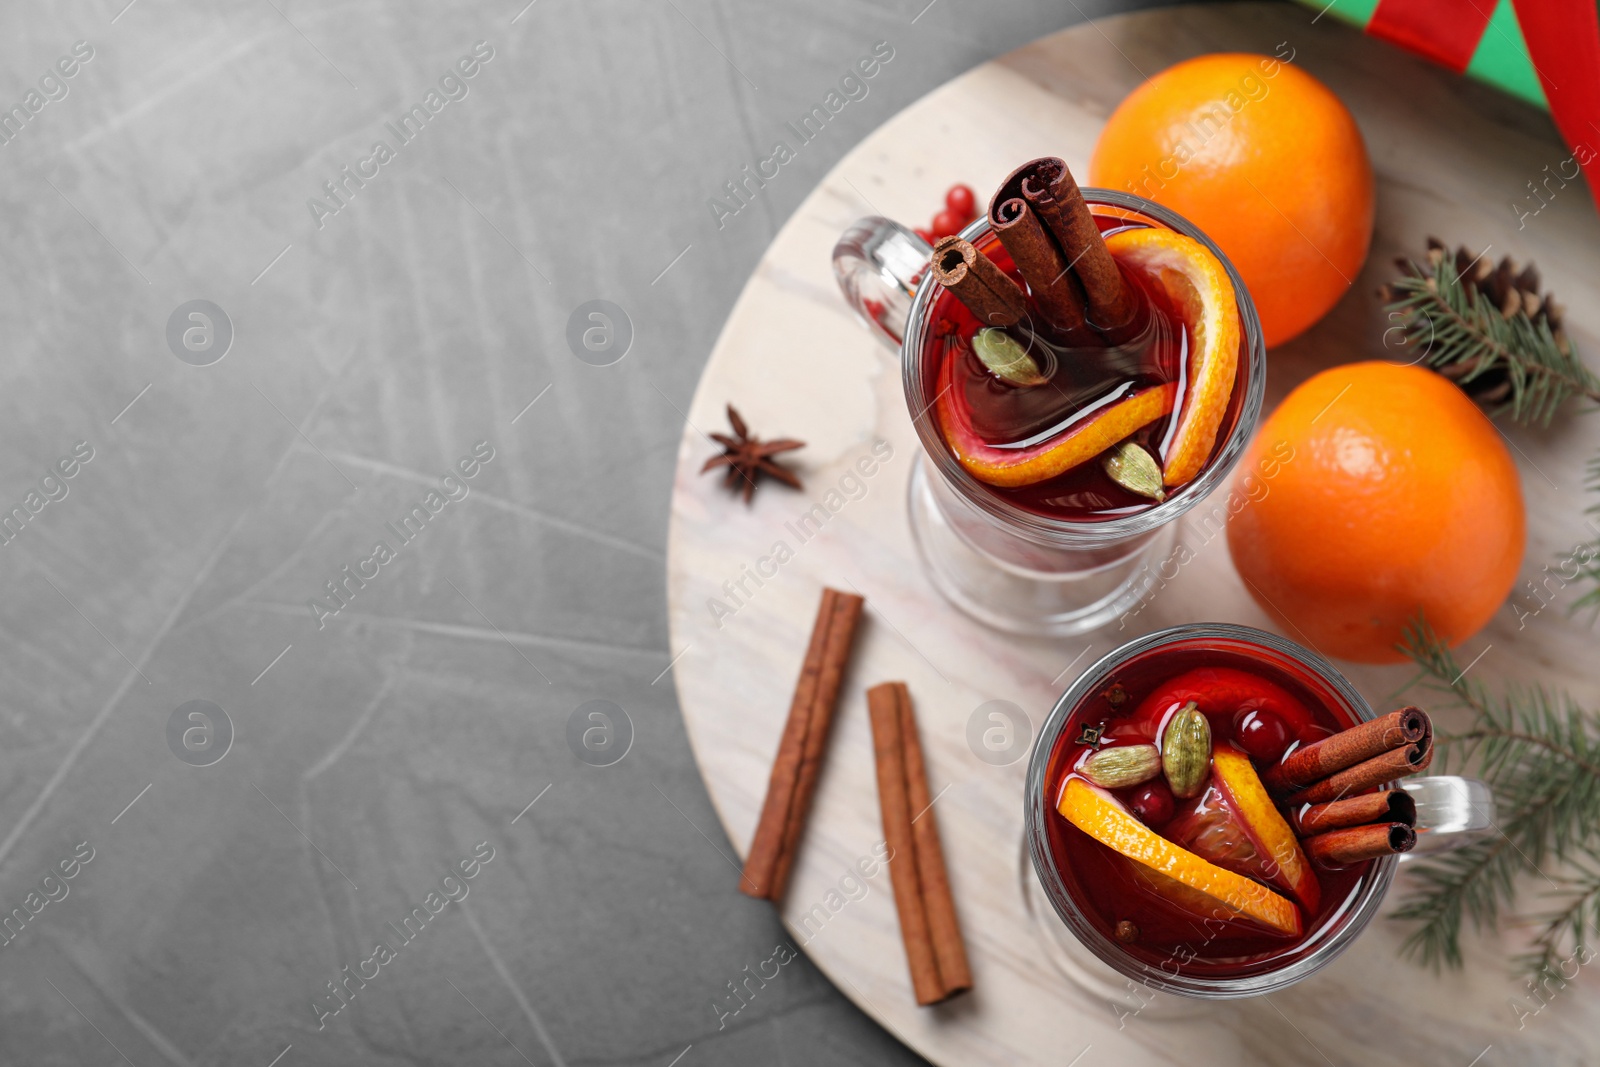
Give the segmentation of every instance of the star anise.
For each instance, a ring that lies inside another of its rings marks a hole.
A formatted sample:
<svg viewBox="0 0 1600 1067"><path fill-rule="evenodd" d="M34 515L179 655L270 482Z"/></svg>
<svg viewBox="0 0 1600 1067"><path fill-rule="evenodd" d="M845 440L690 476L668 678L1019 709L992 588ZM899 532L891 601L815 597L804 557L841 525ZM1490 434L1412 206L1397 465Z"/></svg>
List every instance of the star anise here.
<svg viewBox="0 0 1600 1067"><path fill-rule="evenodd" d="M724 448L724 452L709 459L702 468L702 473L721 467L726 467L725 485L740 492L741 481L744 501L750 504L756 489L759 476L764 474L777 479L797 489L803 488L800 478L771 458L775 455L804 447L804 442L793 439L781 439L764 442L751 435L745 422L730 403L727 408L728 419L735 436L712 432L709 436Z"/></svg>

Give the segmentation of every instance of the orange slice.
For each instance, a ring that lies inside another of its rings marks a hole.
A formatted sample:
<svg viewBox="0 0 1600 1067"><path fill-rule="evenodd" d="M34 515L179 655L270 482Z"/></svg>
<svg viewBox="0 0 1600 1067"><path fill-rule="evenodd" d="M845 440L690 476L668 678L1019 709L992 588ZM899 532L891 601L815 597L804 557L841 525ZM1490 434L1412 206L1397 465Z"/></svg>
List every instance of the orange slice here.
<svg viewBox="0 0 1600 1067"><path fill-rule="evenodd" d="M1183 319L1190 335L1186 393L1166 452L1163 478L1167 486L1180 486L1197 476L1209 458L1232 392L1237 370L1241 331L1235 290L1222 263L1197 241L1167 229L1145 228L1119 231L1106 238L1107 247L1118 261L1161 289Z"/></svg>
<svg viewBox="0 0 1600 1067"><path fill-rule="evenodd" d="M958 461L981 482L1003 487L1018 487L1042 482L1090 460L1133 433L1172 411L1177 389L1175 382L1149 387L1100 408L1049 439L1026 448L1002 448L985 443L972 428L971 421L953 377L948 377L936 406L942 433ZM952 375L957 360L947 360Z"/></svg>
<svg viewBox="0 0 1600 1067"><path fill-rule="evenodd" d="M1168 940L1180 943L1193 933L1194 923L1200 923L1208 932L1207 939L1226 936L1278 935L1282 932L1236 911L1222 906L1213 898L1167 875L1162 874L1125 857L1118 856L1114 859L1124 867L1129 878L1141 889L1154 895L1187 920L1186 925L1175 928L1164 925L1162 918L1147 915L1139 928L1154 943ZM1217 927L1217 923L1226 923L1226 927Z"/></svg>
<svg viewBox="0 0 1600 1067"><path fill-rule="evenodd" d="M1213 751L1212 786L1193 811L1180 816L1164 829L1172 839L1221 867L1277 885L1291 893L1312 914L1320 904L1320 885L1293 831L1270 798L1248 756L1231 745L1218 744Z"/></svg>
<svg viewBox="0 0 1600 1067"><path fill-rule="evenodd" d="M1122 855L1204 896L1212 910L1224 912L1220 917L1244 916L1288 936L1299 936L1303 930L1300 912L1294 903L1258 882L1215 865L1150 830L1108 793L1078 777L1068 778L1057 807L1061 814L1081 830Z"/></svg>

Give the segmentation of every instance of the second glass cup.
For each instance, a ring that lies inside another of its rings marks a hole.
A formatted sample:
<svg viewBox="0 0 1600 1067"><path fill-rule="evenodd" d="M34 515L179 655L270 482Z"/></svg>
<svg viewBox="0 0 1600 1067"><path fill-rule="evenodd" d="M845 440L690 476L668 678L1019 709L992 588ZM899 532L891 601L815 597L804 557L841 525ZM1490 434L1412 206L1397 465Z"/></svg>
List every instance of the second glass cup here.
<svg viewBox="0 0 1600 1067"><path fill-rule="evenodd" d="M977 620L1003 631L1034 635L1072 635L1100 627L1137 605L1154 586L1155 565L1172 545L1173 521L1200 504L1227 478L1257 427L1264 389L1265 353L1257 314L1238 274L1214 244L1183 218L1141 197L1085 187L1082 194L1106 235L1131 227L1165 228L1197 240L1224 266L1235 290L1241 329L1240 351L1234 388L1211 459L1200 474L1158 503L1124 514L1071 517L1027 506L973 477L954 456L945 441L934 410L940 394L938 304L949 297L928 275L930 246L898 223L878 217L861 219L844 234L834 249L834 273L849 303L883 341L900 353L905 400L924 448L911 478L909 508L914 539L931 582L947 600ZM982 253L1003 253L986 217L979 218L960 234Z"/></svg>
<svg viewBox="0 0 1600 1067"><path fill-rule="evenodd" d="M1091 666L1064 692L1039 733L1026 778L1025 839L1033 871L1054 915L1036 916L1064 954L1062 969L1083 987L1113 1002L1137 987L1203 999L1227 999L1271 993L1308 977L1337 957L1375 918L1403 855L1316 870L1319 903L1305 909L1302 932L1290 937L1235 923L1238 913L1129 859L1069 822L1059 807L1078 760L1105 736L1124 737L1140 730L1144 717L1166 709L1175 686L1213 707L1219 737L1237 745L1249 715L1276 714L1298 744L1374 719L1376 713L1351 683L1320 655L1283 638L1238 624L1200 623L1163 630L1128 642ZM1434 775L1400 782L1416 803L1417 852L1441 851L1476 841L1493 827L1494 802L1483 782L1458 776ZM1159 835L1188 834L1183 839L1242 864L1257 863L1266 878L1286 871L1243 845L1237 831L1224 821L1195 832L1219 811L1210 791L1152 820ZM1127 919L1135 935L1124 939L1119 919ZM1221 732L1232 716L1232 733Z"/></svg>

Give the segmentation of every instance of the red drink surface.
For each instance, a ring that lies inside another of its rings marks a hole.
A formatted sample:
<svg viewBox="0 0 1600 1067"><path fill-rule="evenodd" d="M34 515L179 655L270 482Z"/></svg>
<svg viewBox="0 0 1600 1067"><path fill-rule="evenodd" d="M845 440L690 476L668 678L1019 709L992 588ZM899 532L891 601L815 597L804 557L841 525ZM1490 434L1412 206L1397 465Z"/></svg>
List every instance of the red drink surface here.
<svg viewBox="0 0 1600 1067"><path fill-rule="evenodd" d="M1096 747L1079 742L1086 727L1104 729L1099 748L1157 742L1167 719L1192 699L1209 719L1214 743L1239 743L1241 730L1261 750L1268 750L1258 725L1265 719L1289 746L1308 744L1359 721L1322 678L1284 656L1244 643L1197 639L1144 652L1121 666L1103 688L1074 709L1050 755L1047 776L1050 811L1045 815L1050 856L1068 891L1092 924L1124 951L1147 964L1193 976L1240 977L1276 970L1325 940L1351 912L1350 902L1364 889L1373 865L1370 860L1341 870L1315 869L1322 900L1313 914L1300 907L1304 933L1291 937L1239 922L1208 921L1156 889L1140 867L1068 822L1054 807L1067 780ZM1217 802L1216 789L1209 788L1193 800L1177 800L1172 818L1150 828L1174 841L1185 824L1190 831ZM1111 791L1130 809L1138 810L1139 786ZM1115 930L1122 921L1135 924L1139 937L1130 943L1117 939ZM1258 772L1282 756L1267 760L1251 757ZM1284 888L1261 881L1287 897Z"/></svg>
<svg viewBox="0 0 1600 1067"><path fill-rule="evenodd" d="M1160 461L1185 395L1189 340L1182 320L1165 297L1125 270L1124 279L1135 291L1140 308L1134 339L1119 347L1049 349L1039 338L1029 346L1050 383L1023 389L1001 382L972 352L971 341L982 325L951 292L937 293L928 312L931 324L923 355L926 395L935 397L943 390L947 360L959 361L955 376L978 436L987 444L1004 446L1039 440L1078 423L1094 410L1147 387L1176 381L1179 387L1173 411L1130 437ZM1037 484L1013 488L984 485L987 490L1030 512L1081 521L1104 521L1152 508L1157 502L1121 487L1106 474L1097 458ZM1230 437L1243 407L1244 359L1212 454ZM1026 288L1005 249L991 234L978 242L979 250ZM1125 219L1095 216L1103 234L1129 225ZM1014 327L1013 336L1025 336L1027 331Z"/></svg>

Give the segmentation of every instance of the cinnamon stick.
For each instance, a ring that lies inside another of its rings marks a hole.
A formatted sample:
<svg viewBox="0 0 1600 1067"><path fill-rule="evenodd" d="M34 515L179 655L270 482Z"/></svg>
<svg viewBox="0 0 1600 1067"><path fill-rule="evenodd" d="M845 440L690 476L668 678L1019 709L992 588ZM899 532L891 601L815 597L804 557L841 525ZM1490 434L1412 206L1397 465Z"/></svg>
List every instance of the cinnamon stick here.
<svg viewBox="0 0 1600 1067"><path fill-rule="evenodd" d="M934 949L915 853L898 699L892 683L868 690L868 706L873 737L881 816L887 845L892 888L915 999L922 1006L942 1000L944 989Z"/></svg>
<svg viewBox="0 0 1600 1067"><path fill-rule="evenodd" d="M1291 807L1308 804L1328 803L1356 795L1423 770L1432 763L1433 751L1430 735L1424 742L1390 750L1323 779L1288 797L1285 803Z"/></svg>
<svg viewBox="0 0 1600 1067"><path fill-rule="evenodd" d="M870 689L867 695L885 840L890 850L890 875L916 1003L931 1005L972 987L972 978L953 902L927 784L926 771L910 698L904 682L889 682Z"/></svg>
<svg viewBox="0 0 1600 1067"><path fill-rule="evenodd" d="M1398 822L1392 822L1342 828L1304 838L1301 843L1310 858L1321 866L1344 866L1388 855L1409 852L1416 842L1416 832L1411 826Z"/></svg>
<svg viewBox="0 0 1600 1067"><path fill-rule="evenodd" d="M1085 293L1090 323L1104 332L1113 333L1129 325L1134 317L1136 306L1118 266L1109 251L1078 185L1064 162L1054 156L1035 161L1033 171L1022 179L1020 190L1024 198L1038 213L1053 236Z"/></svg>
<svg viewBox="0 0 1600 1067"><path fill-rule="evenodd" d="M1026 296L1016 282L969 242L953 234L940 239L934 246L931 263L933 277L943 286L953 292L981 323L991 326L1010 326L1020 321L1027 313Z"/></svg>
<svg viewBox="0 0 1600 1067"><path fill-rule="evenodd" d="M1326 803L1308 805L1290 812L1290 821L1297 835L1306 837L1332 830L1378 822L1394 822L1415 826L1416 808L1413 798L1405 790L1395 789L1364 794Z"/></svg>
<svg viewBox="0 0 1600 1067"><path fill-rule="evenodd" d="M740 887L747 895L776 902L783 898L797 847L810 808L843 676L864 602L860 596L825 588L770 778L762 811L746 860Z"/></svg>
<svg viewBox="0 0 1600 1067"><path fill-rule="evenodd" d="M948 879L948 873L928 784L926 767L912 703L905 683L892 683L900 712L901 738L906 754L905 769L912 820L912 837L934 950L946 996L971 988L973 981Z"/></svg>
<svg viewBox="0 0 1600 1067"><path fill-rule="evenodd" d="M1431 720L1420 708L1409 706L1400 710L1347 729L1322 740L1293 751L1277 766L1270 769L1263 777L1263 782L1271 793L1280 794L1305 787L1393 749L1418 745L1431 750L1432 731Z"/></svg>
<svg viewBox="0 0 1600 1067"><path fill-rule="evenodd" d="M997 191L990 204L989 219L992 228L1022 274L1043 317L1050 325L1069 335L1085 336L1087 328L1084 295L1065 258L1039 216L1022 195L1021 186L1024 179L1033 176L1040 161L1036 159L1015 171Z"/></svg>

